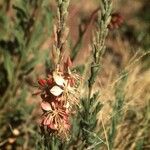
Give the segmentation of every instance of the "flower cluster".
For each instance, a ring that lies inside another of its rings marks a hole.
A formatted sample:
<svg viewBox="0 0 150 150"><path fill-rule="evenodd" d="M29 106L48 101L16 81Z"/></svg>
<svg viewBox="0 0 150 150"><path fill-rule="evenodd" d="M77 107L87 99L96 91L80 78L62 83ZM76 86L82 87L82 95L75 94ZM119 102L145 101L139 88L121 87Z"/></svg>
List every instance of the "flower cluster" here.
<svg viewBox="0 0 150 150"><path fill-rule="evenodd" d="M70 116L74 111L75 106L79 104L79 97L78 99L79 94L77 89L79 84L79 76L76 74L71 72L70 67L72 63L71 62L69 58L68 58L62 69L59 64L55 70L48 74L47 78L41 79L38 80L39 87L42 100L41 105L41 107L43 111L42 120L41 124L49 130L50 132L55 133L60 136L62 137L66 137L67 136L71 126L69 118L70 118Z"/></svg>

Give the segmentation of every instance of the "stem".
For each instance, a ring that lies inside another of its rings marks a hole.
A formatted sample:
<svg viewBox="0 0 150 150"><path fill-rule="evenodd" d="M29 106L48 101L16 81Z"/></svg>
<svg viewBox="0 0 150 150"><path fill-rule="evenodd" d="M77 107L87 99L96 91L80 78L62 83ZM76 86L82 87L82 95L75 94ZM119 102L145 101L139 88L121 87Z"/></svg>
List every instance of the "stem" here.
<svg viewBox="0 0 150 150"><path fill-rule="evenodd" d="M54 49L56 56L57 59L55 63L54 61L55 68L58 64L61 64L63 56L65 50L64 46L66 43L68 35L68 31L69 31L66 24L68 15L68 8L70 0L57 0L58 9L57 10L57 24L56 29L54 35L55 33L55 41L54 48L56 49Z"/></svg>
<svg viewBox="0 0 150 150"><path fill-rule="evenodd" d="M93 51L93 61L91 63L90 71L90 75L88 84L89 92L88 98L89 100L91 96L91 92L93 88L93 84L94 84L98 74L100 70L100 66L102 55L104 54L105 50L105 41L108 34L108 29L107 27L111 20L111 16L112 4L111 0L102 0L102 5L101 16L99 18L98 27L99 27L97 32L95 34L95 38L93 39L93 43L92 47ZM99 9L96 10L96 11L97 12Z"/></svg>
<svg viewBox="0 0 150 150"><path fill-rule="evenodd" d="M99 7L93 11L89 18L87 22L88 22L86 25L84 30L82 32L81 28L82 22L79 26L79 35L78 39L72 49L73 54L71 58L72 61L74 61L78 53L78 48L82 41L85 34L89 28L92 23L93 23L97 16L97 13L100 9L100 7Z"/></svg>

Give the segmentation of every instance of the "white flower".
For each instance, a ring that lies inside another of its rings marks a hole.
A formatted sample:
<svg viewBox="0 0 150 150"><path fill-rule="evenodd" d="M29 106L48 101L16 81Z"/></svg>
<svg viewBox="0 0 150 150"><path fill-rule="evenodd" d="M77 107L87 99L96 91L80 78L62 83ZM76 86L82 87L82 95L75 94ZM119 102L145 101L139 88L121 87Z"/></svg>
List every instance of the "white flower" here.
<svg viewBox="0 0 150 150"><path fill-rule="evenodd" d="M62 89L58 86L53 86L50 90L51 93L55 96L60 96L64 90Z"/></svg>
<svg viewBox="0 0 150 150"><path fill-rule="evenodd" d="M64 78L56 73L55 71L53 74L53 78L56 84L60 86L64 86L65 82Z"/></svg>

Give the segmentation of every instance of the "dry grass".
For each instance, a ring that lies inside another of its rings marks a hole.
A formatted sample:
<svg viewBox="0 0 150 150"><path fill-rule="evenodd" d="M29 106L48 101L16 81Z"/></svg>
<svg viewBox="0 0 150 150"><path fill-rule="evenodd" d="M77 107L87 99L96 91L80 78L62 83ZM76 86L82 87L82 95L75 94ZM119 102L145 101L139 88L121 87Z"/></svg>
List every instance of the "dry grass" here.
<svg viewBox="0 0 150 150"><path fill-rule="evenodd" d="M150 128L148 124L149 118L148 116L150 112L149 110L150 94L150 70L143 71L143 64L140 60L146 55L150 55L149 53L145 53L137 52L133 57L129 56L129 46L127 51L119 51L120 55L125 59L122 59L122 66L119 71L118 67L113 63L111 58L114 56L107 56L104 60L103 66L104 70L100 76L98 87L96 87L96 90L99 90L101 95L100 100L104 105L98 116L99 120L99 124L98 128L101 127L102 122L101 118L103 118L103 122L108 134L109 129L108 125L110 125L111 119L116 116L122 112L122 116L120 121L117 125L116 130L116 134L114 142L114 146L115 150L124 150L129 149L133 150L137 148L137 143L141 140L145 140L149 141L148 135L149 135L148 129ZM124 76L128 76L124 86L122 90L125 96L124 101L123 107L114 114L112 106L116 101L115 91L116 89L116 84L121 83ZM120 70L125 70L128 74L119 75ZM149 144L145 142L145 145L144 149L148 148ZM124 49L122 45L120 49ZM105 131L104 134L105 136ZM106 135L105 138L106 140Z"/></svg>

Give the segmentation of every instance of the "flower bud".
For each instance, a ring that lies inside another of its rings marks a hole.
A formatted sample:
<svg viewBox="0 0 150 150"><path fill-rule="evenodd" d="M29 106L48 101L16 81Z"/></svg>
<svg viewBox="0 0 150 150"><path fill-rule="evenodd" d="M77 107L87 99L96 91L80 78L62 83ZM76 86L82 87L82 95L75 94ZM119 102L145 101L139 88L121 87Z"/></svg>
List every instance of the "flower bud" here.
<svg viewBox="0 0 150 150"><path fill-rule="evenodd" d="M39 85L44 86L46 85L47 81L44 79L39 79L38 81Z"/></svg>
<svg viewBox="0 0 150 150"><path fill-rule="evenodd" d="M50 85L52 85L53 81L51 78L48 78L47 80L47 84Z"/></svg>

